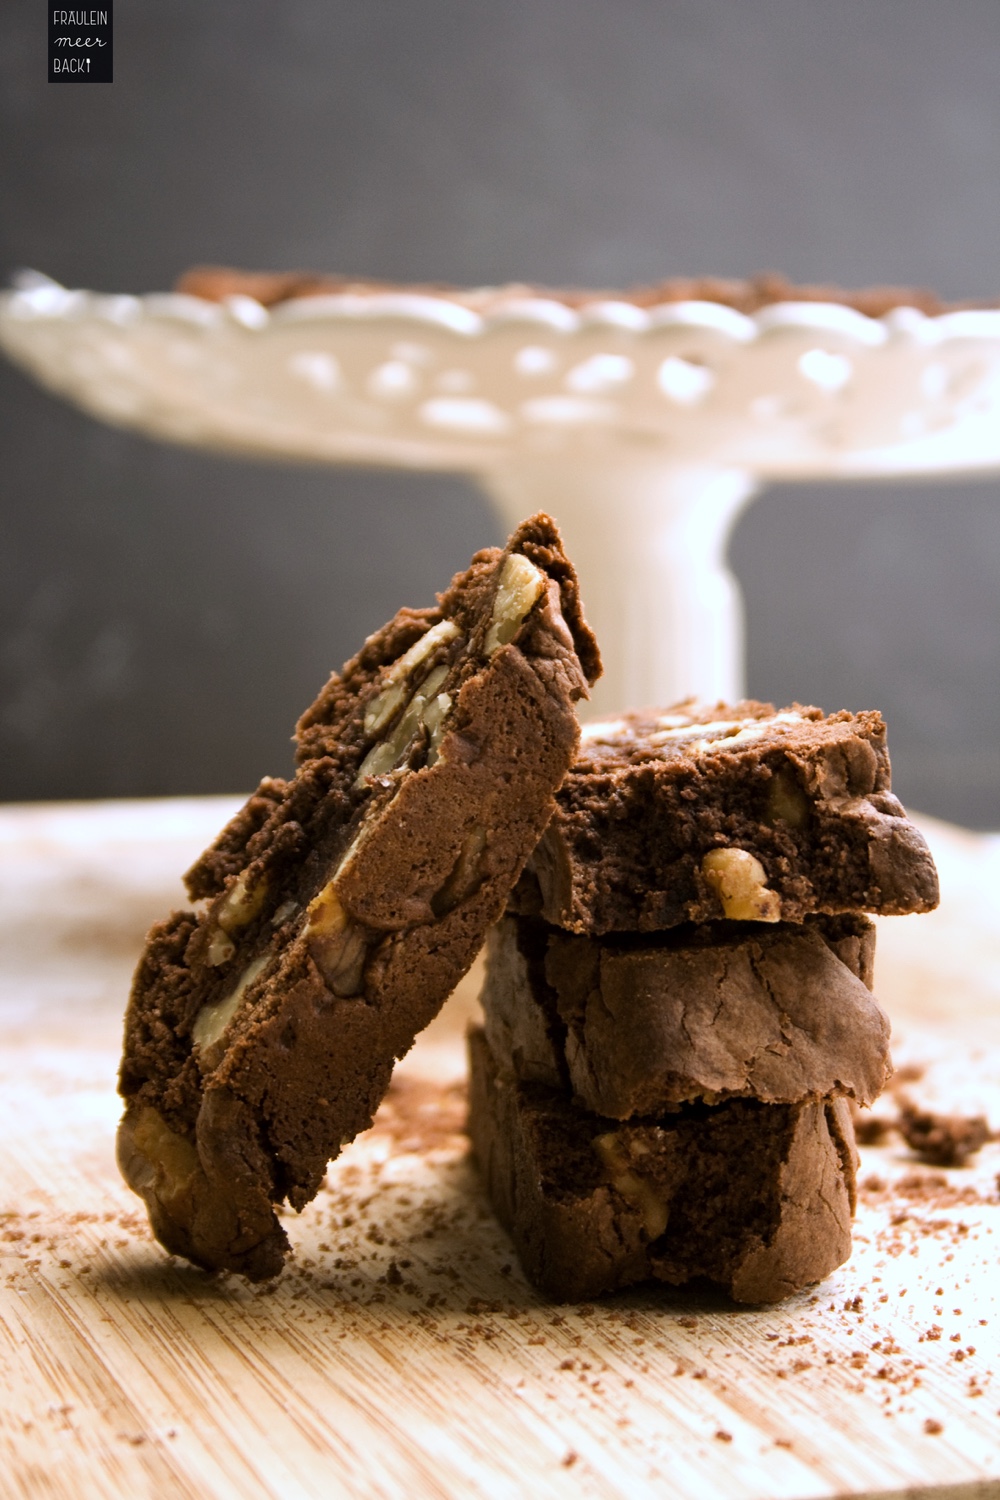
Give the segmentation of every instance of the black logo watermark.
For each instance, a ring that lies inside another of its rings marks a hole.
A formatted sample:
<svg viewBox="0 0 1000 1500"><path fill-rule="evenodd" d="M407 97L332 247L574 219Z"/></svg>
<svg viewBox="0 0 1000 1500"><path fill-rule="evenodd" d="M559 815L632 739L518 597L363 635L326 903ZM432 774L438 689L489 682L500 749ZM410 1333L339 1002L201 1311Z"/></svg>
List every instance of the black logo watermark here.
<svg viewBox="0 0 1000 1500"><path fill-rule="evenodd" d="M48 40L49 82L94 82L111 83L113 79L113 0L102 0L98 7L77 9L55 6L49 1Z"/></svg>

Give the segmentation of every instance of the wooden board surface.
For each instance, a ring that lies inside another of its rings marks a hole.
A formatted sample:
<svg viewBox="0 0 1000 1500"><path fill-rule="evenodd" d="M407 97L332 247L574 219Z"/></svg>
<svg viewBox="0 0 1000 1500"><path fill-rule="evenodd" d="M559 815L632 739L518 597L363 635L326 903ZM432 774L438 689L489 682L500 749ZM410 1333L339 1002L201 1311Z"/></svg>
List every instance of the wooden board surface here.
<svg viewBox="0 0 1000 1500"><path fill-rule="evenodd" d="M0 1494L37 1497L401 1497L796 1497L932 1491L938 1497L1000 1495L1000 1148L989 1144L972 1167L940 1174L917 1163L897 1140L866 1152L854 1258L821 1286L767 1311L737 1310L707 1293L632 1292L594 1307L551 1307L528 1288L484 1201L462 1134L463 1026L474 1010L475 980L468 981L402 1067L375 1129L343 1153L318 1200L289 1224L296 1259L278 1284L253 1289L230 1277L209 1277L165 1256L149 1238L141 1205L122 1185L113 1163L114 1081L123 997L145 925L181 899L177 875L229 814L228 799L0 810L0 1026L5 1043L0 1094L0 1374ZM986 1112L1000 1125L1000 843L927 822L944 880L940 913L880 924L879 992L895 1016L897 1061L927 1065L919 1098Z"/></svg>

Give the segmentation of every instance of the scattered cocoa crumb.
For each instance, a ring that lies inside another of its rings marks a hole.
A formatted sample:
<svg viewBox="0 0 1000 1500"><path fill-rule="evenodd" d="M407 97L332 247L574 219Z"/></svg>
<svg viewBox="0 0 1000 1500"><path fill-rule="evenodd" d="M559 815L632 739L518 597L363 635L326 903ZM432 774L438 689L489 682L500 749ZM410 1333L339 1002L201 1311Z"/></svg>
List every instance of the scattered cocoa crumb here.
<svg viewBox="0 0 1000 1500"><path fill-rule="evenodd" d="M904 1096L900 1098L898 1128L910 1149L929 1164L946 1167L961 1166L991 1138L991 1130L984 1116L967 1117L956 1115L944 1115L920 1108Z"/></svg>
<svg viewBox="0 0 1000 1500"><path fill-rule="evenodd" d="M914 1153L931 1164L941 1166L961 1166L993 1136L985 1117L940 1114L915 1104L904 1087L922 1079L926 1071L925 1066L910 1064L898 1070L887 1089L898 1105L897 1117L852 1110L856 1139L860 1145L873 1146L882 1145L889 1134L897 1130Z"/></svg>
<svg viewBox="0 0 1000 1500"><path fill-rule="evenodd" d="M932 1435L940 1434L943 1430L943 1426L941 1422L936 1419L928 1417L923 1424L923 1430L925 1434Z"/></svg>
<svg viewBox="0 0 1000 1500"><path fill-rule="evenodd" d="M967 1205L980 1204L987 1201L973 1185L954 1185L943 1174L914 1172L904 1176L893 1183L893 1192L911 1201L940 1208ZM934 1295L944 1295L940 1288Z"/></svg>
<svg viewBox="0 0 1000 1500"><path fill-rule="evenodd" d="M895 1122L882 1116L857 1112L854 1117L854 1131L857 1143L864 1146L875 1146L883 1144L888 1135L896 1128Z"/></svg>
<svg viewBox="0 0 1000 1500"><path fill-rule="evenodd" d="M888 1086L890 1092L895 1092L909 1083L919 1082L925 1075L927 1066L910 1062L901 1066L896 1069Z"/></svg>
<svg viewBox="0 0 1000 1500"><path fill-rule="evenodd" d="M731 1443L733 1439L731 1434L723 1429L720 1429L715 1432L714 1437L717 1440L726 1443Z"/></svg>
<svg viewBox="0 0 1000 1500"><path fill-rule="evenodd" d="M377 1113L371 1129L372 1135L389 1137L395 1150L402 1153L422 1153L446 1146L463 1133L467 1108L465 1081L459 1081L444 1087L428 1081L403 1074L393 1078L390 1088Z"/></svg>
<svg viewBox="0 0 1000 1500"><path fill-rule="evenodd" d="M578 1460L578 1454L572 1450L568 1450L561 1461L562 1466L568 1468L573 1466Z"/></svg>

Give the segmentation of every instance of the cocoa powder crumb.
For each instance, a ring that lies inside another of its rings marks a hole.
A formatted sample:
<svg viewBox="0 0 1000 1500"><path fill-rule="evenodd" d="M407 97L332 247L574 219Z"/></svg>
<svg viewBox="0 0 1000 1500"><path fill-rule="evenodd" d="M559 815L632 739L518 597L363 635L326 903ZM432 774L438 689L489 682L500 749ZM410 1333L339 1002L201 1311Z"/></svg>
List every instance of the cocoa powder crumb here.
<svg viewBox="0 0 1000 1500"><path fill-rule="evenodd" d="M934 1165L949 1167L961 1166L991 1138L992 1132L984 1116L967 1117L958 1115L944 1115L920 1108L903 1096L900 1100L898 1127L908 1146L924 1160Z"/></svg>
<svg viewBox="0 0 1000 1500"><path fill-rule="evenodd" d="M854 1132L858 1145L867 1146L880 1146L896 1127L894 1121L883 1116L857 1112L854 1116Z"/></svg>
<svg viewBox="0 0 1000 1500"><path fill-rule="evenodd" d="M898 1091L902 1086L922 1080L926 1073L926 1065L910 1063L897 1068L889 1085L890 1092Z"/></svg>
<svg viewBox="0 0 1000 1500"><path fill-rule="evenodd" d="M408 1077L404 1074L393 1077L389 1090L378 1111L371 1129L372 1135L388 1137L395 1152L420 1154L448 1146L463 1134L467 1107L467 1090L463 1080L444 1086L418 1078Z"/></svg>

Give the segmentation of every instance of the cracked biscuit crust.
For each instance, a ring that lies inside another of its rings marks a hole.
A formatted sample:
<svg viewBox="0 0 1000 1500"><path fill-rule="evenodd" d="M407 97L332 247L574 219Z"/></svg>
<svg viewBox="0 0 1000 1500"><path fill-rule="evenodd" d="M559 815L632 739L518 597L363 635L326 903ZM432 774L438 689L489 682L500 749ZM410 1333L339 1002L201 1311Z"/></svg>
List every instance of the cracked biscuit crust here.
<svg viewBox="0 0 1000 1500"><path fill-rule="evenodd" d="M573 935L534 920L507 916L488 936L486 977L482 998L487 1039L498 1064L521 1079L567 1090L579 1105L603 1116L620 1120L657 1114L693 1100L713 1104L730 1097L747 1097L771 1104L791 1104L843 1095L867 1106L880 1094L890 1070L888 1019L870 992L875 926L865 917L812 918L802 925L722 922L675 929L666 935L597 940Z"/></svg>
<svg viewBox="0 0 1000 1500"><path fill-rule="evenodd" d="M597 646L581 615L576 579L551 520L539 514L521 526L504 549L480 553L430 610L401 610L324 689L298 725L298 768L292 781L266 779L185 879L198 911L178 913L152 930L135 978L127 1014L120 1086L127 1107L119 1133L119 1161L126 1180L145 1199L154 1231L166 1247L207 1268L236 1270L256 1280L278 1272L289 1245L274 1210L284 1200L299 1210L318 1191L328 1160L371 1121L394 1067L467 969L552 812L554 794L575 752L579 733L573 705L599 673Z"/></svg>

